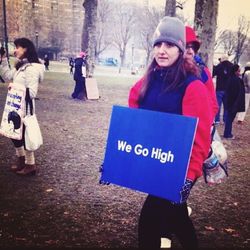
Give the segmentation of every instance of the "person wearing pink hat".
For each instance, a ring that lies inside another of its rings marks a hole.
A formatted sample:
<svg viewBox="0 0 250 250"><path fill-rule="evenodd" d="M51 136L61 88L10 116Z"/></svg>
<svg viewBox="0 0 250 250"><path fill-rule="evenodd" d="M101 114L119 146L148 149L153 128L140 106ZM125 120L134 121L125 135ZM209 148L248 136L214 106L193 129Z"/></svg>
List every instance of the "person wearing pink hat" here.
<svg viewBox="0 0 250 250"><path fill-rule="evenodd" d="M84 69L85 69L86 61L85 62L86 53L82 51L81 51L77 57L76 58L74 62L75 69L74 72L75 87L73 92L71 96L72 96L73 99L86 100L87 98L85 82L86 72Z"/></svg>
<svg viewBox="0 0 250 250"><path fill-rule="evenodd" d="M78 54L80 55L78 56L82 58L86 56L86 53L82 51Z"/></svg>

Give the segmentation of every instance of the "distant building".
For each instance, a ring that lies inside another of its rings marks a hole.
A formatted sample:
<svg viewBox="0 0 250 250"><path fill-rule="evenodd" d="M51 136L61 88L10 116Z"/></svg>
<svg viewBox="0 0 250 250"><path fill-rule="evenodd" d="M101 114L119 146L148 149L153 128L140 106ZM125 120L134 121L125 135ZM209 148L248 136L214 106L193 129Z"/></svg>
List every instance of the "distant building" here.
<svg viewBox="0 0 250 250"><path fill-rule="evenodd" d="M81 38L84 14L82 3L82 1L76 0L6 0L6 5L8 36L9 41L13 41L15 38L24 36L32 40L41 52L47 48L51 48L58 52L58 56L74 56L81 48ZM0 7L1 11L0 16L0 29L3 30L3 1L0 1ZM3 32L0 32L0 41L3 42Z"/></svg>

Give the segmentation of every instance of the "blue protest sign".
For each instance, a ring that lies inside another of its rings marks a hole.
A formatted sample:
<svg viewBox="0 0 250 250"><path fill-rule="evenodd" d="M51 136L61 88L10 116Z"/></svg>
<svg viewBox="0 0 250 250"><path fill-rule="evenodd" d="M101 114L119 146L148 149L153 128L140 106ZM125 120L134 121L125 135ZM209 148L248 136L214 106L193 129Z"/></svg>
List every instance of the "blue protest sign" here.
<svg viewBox="0 0 250 250"><path fill-rule="evenodd" d="M197 122L196 118L141 109L135 109L118 106L113 106L108 136L101 180L164 198L176 202L180 202L180 191L185 181L186 175L193 143Z"/></svg>

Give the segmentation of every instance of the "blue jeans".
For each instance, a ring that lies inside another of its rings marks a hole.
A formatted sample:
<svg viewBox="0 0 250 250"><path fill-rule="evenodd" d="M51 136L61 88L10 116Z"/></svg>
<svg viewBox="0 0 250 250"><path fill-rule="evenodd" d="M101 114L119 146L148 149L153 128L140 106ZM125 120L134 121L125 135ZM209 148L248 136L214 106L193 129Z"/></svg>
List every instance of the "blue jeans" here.
<svg viewBox="0 0 250 250"><path fill-rule="evenodd" d="M231 138L233 137L232 130L232 125L237 113L233 112L228 112L227 115L225 123L224 136L226 138Z"/></svg>
<svg viewBox="0 0 250 250"><path fill-rule="evenodd" d="M226 115L227 113L225 109L225 91L216 91L216 96L219 108L218 113L217 113L215 118L215 122L220 122L220 117L221 107L223 103L223 120L225 123L226 119Z"/></svg>

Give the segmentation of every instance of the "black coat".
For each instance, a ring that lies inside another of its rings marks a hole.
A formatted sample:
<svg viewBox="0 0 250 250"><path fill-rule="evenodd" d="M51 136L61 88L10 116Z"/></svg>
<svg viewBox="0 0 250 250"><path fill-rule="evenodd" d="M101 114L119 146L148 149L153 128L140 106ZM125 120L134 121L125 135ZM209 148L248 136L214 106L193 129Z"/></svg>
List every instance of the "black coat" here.
<svg viewBox="0 0 250 250"><path fill-rule="evenodd" d="M76 81L81 80L83 79L83 75L82 68L85 64L85 60L82 58L76 58L74 64L75 64L74 79Z"/></svg>
<svg viewBox="0 0 250 250"><path fill-rule="evenodd" d="M216 76L216 91L225 91L227 87L227 85L228 79L230 75L231 69L233 65L232 63L226 60L220 63L216 66L213 69L213 77Z"/></svg>
<svg viewBox="0 0 250 250"><path fill-rule="evenodd" d="M240 112L244 112L245 110L245 90L243 80L239 77L236 75L234 74L230 76L227 83L227 88L225 92L226 103L226 107L227 111L234 113Z"/></svg>

